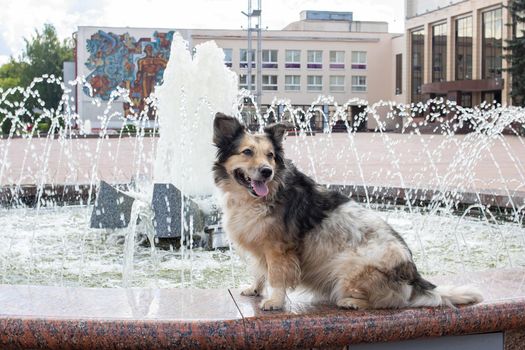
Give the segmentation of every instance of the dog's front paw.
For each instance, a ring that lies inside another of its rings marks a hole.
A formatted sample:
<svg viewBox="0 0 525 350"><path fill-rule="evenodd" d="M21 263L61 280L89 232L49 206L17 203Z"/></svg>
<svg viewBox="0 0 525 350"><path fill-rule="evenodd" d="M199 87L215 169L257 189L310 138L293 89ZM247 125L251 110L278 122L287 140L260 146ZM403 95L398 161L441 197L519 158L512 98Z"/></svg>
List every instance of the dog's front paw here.
<svg viewBox="0 0 525 350"><path fill-rule="evenodd" d="M361 309L366 309L368 308L368 304L366 300L349 297L350 298L344 298L337 301L336 304L338 307L346 309L352 309L356 310Z"/></svg>
<svg viewBox="0 0 525 350"><path fill-rule="evenodd" d="M252 287L246 289L242 291L241 290L241 295L246 296L259 296L261 295L259 290Z"/></svg>
<svg viewBox="0 0 525 350"><path fill-rule="evenodd" d="M275 310L279 310L283 308L283 304L284 304L282 301L274 299L265 299L260 303L260 307L261 309L266 311Z"/></svg>

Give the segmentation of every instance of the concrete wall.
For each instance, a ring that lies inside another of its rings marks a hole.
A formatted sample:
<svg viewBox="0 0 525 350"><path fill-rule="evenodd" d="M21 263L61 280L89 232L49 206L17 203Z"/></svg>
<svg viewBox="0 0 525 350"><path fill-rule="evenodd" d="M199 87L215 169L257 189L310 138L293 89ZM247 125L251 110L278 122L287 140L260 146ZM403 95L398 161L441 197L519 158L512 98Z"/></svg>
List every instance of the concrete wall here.
<svg viewBox="0 0 525 350"><path fill-rule="evenodd" d="M345 12L323 11L318 11L306 10L300 12L300 20L313 20L346 21L353 21L353 12Z"/></svg>
<svg viewBox="0 0 525 350"><path fill-rule="evenodd" d="M406 19L421 15L426 13L444 8L461 2L470 1L468 0L406 0L405 5L405 9Z"/></svg>
<svg viewBox="0 0 525 350"><path fill-rule="evenodd" d="M388 32L388 23L386 22L351 21L333 21L331 22L315 20L309 20L305 21L299 21L291 23L282 30L291 31L332 31L348 32L346 31L364 33L384 33Z"/></svg>
<svg viewBox="0 0 525 350"><path fill-rule="evenodd" d="M407 45L405 36L401 35L397 35L391 39L392 43L391 58L390 66L392 67L391 72L391 82L392 80L391 90L393 95L391 100L400 103L404 103L409 95L407 88L407 83L406 74L408 71L407 59L408 55L406 51L406 45ZM395 89L396 59L396 55L401 53L402 57L402 87L401 94L395 94Z"/></svg>
<svg viewBox="0 0 525 350"><path fill-rule="evenodd" d="M353 98L366 100L371 103L381 100L390 100L394 95L394 82L392 70L396 67L389 64L392 53L392 35L386 32L376 33L360 33L345 31L304 31L284 30L280 31L263 31L262 49L278 50L278 68L263 68L262 75L277 75L278 89L274 91L262 91L261 105L270 105L274 98L289 99L293 105L310 105L320 95L333 95L338 104L342 104ZM219 47L232 49L232 70L239 75L246 75L248 69L240 67L240 49L247 49L247 32L240 30L210 30L195 29L191 30L177 30L189 43L190 47L213 39ZM93 67L86 65L90 57L87 47L88 40L99 31L121 35L127 34L137 40L152 38L154 31L165 33L174 29L86 27L79 27L77 35L77 67L79 75L87 77L93 74ZM81 118L91 119L94 126L100 125L97 117L102 115L107 103L99 98L90 98L80 87L77 91L78 101L78 110ZM285 68L285 53L287 49L301 50L301 68ZM322 50L322 69L307 69L307 50ZM366 69L351 69L352 61L352 51L367 51ZM310 92L307 88L307 75L321 75L323 80L322 91ZM344 68L330 68L330 51L345 51ZM299 91L285 91L285 75L300 75L301 86ZM367 76L367 90L363 92L352 91L352 75ZM330 75L344 76L345 84L343 92L330 91ZM123 115L124 103L119 99L112 108ZM252 69L252 74L256 74L256 69ZM252 45L256 47L255 39Z"/></svg>
<svg viewBox="0 0 525 350"><path fill-rule="evenodd" d="M360 98L372 102L391 98L390 66L384 64L384 57L390 57L391 51L391 34L385 33L380 34L339 32L308 32L268 31L263 33L262 49L278 50L278 68L262 68L262 75L278 75L278 91L263 91L261 104L270 104L275 97L290 99L295 105L308 105L314 101L319 94L332 95L338 103L343 103L352 98ZM209 40L215 40L219 47L233 49L232 68L239 75L247 73L247 68L239 68L239 61L240 49L247 49L245 32L239 31L211 31L193 30L190 34L193 46ZM301 50L301 69L285 69L285 53L286 49ZM307 50L322 50L323 60L321 69L307 69ZM345 51L345 69L334 69L329 67L329 60L330 51ZM352 57L352 51L367 51L367 69L351 69ZM311 92L307 90L307 75L323 75L323 89L319 92ZM363 75L367 77L367 92L352 92L351 87L352 75ZM301 75L301 91L285 91L285 75ZM331 92L329 84L330 75L340 75L345 77L345 92ZM255 74L255 69L251 71Z"/></svg>
<svg viewBox="0 0 525 350"><path fill-rule="evenodd" d="M154 32L167 33L174 29L156 28L127 28L105 27L86 27L78 27L77 37L77 56L76 67L78 76L86 78L99 90L95 92L95 97L91 97L80 85L77 89L77 104L78 112L81 118L91 120L94 127L99 127L100 119L108 105L107 94L100 92L104 89L111 90L116 83L126 80L132 84L138 76L132 74L128 77L123 77L120 59L129 59L129 63L135 70L139 59L145 56L144 47L155 43ZM112 103L109 114L114 114L108 126L119 126L123 123L119 119L125 115L123 99L119 98ZM102 38L97 33L121 35L128 34L130 42L121 41L116 48L112 37ZM88 49L88 40L94 40L99 47L90 53ZM182 35L186 35L186 31L180 31ZM136 40L134 45L130 39ZM97 73L102 78L97 78ZM169 53L169 42L167 49ZM159 51L154 53L159 55ZM132 54L128 53L134 50Z"/></svg>

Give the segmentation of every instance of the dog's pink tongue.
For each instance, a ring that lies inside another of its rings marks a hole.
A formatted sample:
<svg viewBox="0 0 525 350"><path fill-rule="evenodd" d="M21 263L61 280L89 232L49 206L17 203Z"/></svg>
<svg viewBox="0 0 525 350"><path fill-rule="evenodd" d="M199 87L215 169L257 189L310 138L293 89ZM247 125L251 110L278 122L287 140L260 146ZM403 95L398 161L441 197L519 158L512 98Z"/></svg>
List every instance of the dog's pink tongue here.
<svg viewBox="0 0 525 350"><path fill-rule="evenodd" d="M252 180L251 183L252 188L253 188L257 195L261 197L265 197L268 194L269 190L266 184L262 181L260 181Z"/></svg>

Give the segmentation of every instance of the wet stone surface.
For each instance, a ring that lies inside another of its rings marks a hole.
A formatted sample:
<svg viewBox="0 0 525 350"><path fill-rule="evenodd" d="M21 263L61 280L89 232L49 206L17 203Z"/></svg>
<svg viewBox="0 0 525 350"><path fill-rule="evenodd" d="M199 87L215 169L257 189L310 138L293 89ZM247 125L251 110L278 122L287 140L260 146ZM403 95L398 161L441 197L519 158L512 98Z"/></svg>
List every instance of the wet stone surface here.
<svg viewBox="0 0 525 350"><path fill-rule="evenodd" d="M146 348L154 349L167 348L316 348L342 346L366 342L385 342L429 337L462 335L482 333L504 332L507 349L519 349L525 326L525 269L507 269L432 278L433 282L440 284L476 284L486 298L481 304L454 308L425 308L394 310L342 310L330 305L313 302L308 294L298 292L290 293L283 311L264 312L259 309L260 298L243 297L238 290L153 289L139 288L132 289L72 288L4 285L0 287L0 343L5 347L87 348L104 347L131 349Z"/></svg>
<svg viewBox="0 0 525 350"><path fill-rule="evenodd" d="M185 227L192 226L194 231L199 232L203 230L205 219L204 214L197 204L191 199L183 195L178 188L171 184L164 184L158 183L154 185L152 203L154 214L154 226L157 238L166 238L181 237L181 230L183 226L183 216L184 214Z"/></svg>
<svg viewBox="0 0 525 350"><path fill-rule="evenodd" d="M101 180L97 197L97 198L93 207L90 224L91 228L101 228L113 229L124 228L129 225L132 207L134 199L116 188Z"/></svg>

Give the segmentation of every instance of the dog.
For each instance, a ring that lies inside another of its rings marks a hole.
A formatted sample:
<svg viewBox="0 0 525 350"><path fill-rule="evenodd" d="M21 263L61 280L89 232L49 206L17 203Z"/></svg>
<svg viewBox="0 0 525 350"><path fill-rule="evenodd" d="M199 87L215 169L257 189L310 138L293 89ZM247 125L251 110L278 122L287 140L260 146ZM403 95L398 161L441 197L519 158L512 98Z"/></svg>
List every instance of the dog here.
<svg viewBox="0 0 525 350"><path fill-rule="evenodd" d="M213 172L215 184L223 193L223 224L227 234L238 252L249 257L253 266L254 284L240 294L247 296L261 296L267 285L272 292L260 302L260 308L264 310L283 309L287 290L301 286L315 295L342 308L353 309L395 308L468 304L482 302L482 297L475 287L437 287L422 277L414 264L411 251L400 235L376 214L354 202L341 193L325 189L299 170L284 156L283 141L287 128L286 124L275 124L265 127L263 133L251 135L237 119L218 112L215 117L213 141L217 151Z"/></svg>

